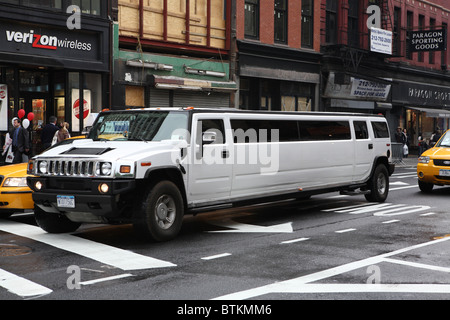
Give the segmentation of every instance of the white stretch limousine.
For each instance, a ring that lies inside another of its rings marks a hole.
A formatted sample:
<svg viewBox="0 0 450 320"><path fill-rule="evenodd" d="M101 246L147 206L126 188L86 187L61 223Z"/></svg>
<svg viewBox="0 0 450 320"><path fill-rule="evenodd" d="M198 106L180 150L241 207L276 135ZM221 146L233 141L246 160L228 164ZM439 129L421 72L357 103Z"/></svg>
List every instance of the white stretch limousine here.
<svg viewBox="0 0 450 320"><path fill-rule="evenodd" d="M383 202L387 198L389 187L389 176L395 171L391 161L391 142L387 122L383 116L356 114L257 112L228 109L171 108L167 109L146 109L102 112L96 119L88 138L48 150L30 161L28 171L32 176L28 178L28 184L34 192L35 216L39 226L50 233L72 232L82 223L132 223L140 235L160 241L173 239L180 230L184 214L281 199L302 198L315 194L337 191L350 194L363 193L369 201Z"/></svg>

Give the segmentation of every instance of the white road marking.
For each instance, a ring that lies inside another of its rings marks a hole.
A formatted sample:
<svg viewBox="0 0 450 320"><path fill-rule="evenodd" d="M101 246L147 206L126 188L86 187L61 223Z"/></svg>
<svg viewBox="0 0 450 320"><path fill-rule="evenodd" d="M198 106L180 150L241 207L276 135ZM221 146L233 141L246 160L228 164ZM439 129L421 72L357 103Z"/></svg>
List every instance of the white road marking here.
<svg viewBox="0 0 450 320"><path fill-rule="evenodd" d="M288 244L304 241L311 239L309 238L299 238L297 239L289 240L281 242L281 244Z"/></svg>
<svg viewBox="0 0 450 320"><path fill-rule="evenodd" d="M211 256L200 258L203 260L211 260L220 258L230 256L232 255L229 253L222 253L224 254L219 254Z"/></svg>
<svg viewBox="0 0 450 320"><path fill-rule="evenodd" d="M137 254L127 250L117 248L85 239L69 234L49 234L43 231L41 228L21 223L17 223L12 221L0 221L0 230L6 232L14 234L44 243L54 247L74 253L124 270L133 270L157 268L170 267L176 266L175 264L143 255Z"/></svg>
<svg viewBox="0 0 450 320"><path fill-rule="evenodd" d="M395 220L391 220L382 222L384 224L389 224L401 221L399 220L393 219Z"/></svg>
<svg viewBox="0 0 450 320"><path fill-rule="evenodd" d="M420 248L450 240L450 236L442 239L435 240L401 249L380 255L357 261L332 268L315 273L284 281L274 283L218 297L212 300L242 300L273 293L308 293L315 292L319 293L324 292L403 292L426 293L450 293L450 285L446 284L341 284L311 284L311 282L318 281L348 272L380 263L389 257Z"/></svg>
<svg viewBox="0 0 450 320"><path fill-rule="evenodd" d="M13 294L17 295L24 298L28 298L42 296L47 295L53 292L52 290L41 285L1 269L0 270L0 286L6 289Z"/></svg>
<svg viewBox="0 0 450 320"><path fill-rule="evenodd" d="M348 229L347 229L335 231L335 233L345 233L355 231L358 229L350 228Z"/></svg>
<svg viewBox="0 0 450 320"><path fill-rule="evenodd" d="M121 274L123 275L119 275L98 279L92 280L80 282L81 285L89 285L98 283L103 282L115 280L124 278L134 276L131 274Z"/></svg>
<svg viewBox="0 0 450 320"><path fill-rule="evenodd" d="M231 220L226 220L224 221L215 221L209 222L214 225L231 229L232 230L225 230L207 231L210 233L293 233L292 222L277 225L269 226L261 226L246 224L238 223Z"/></svg>
<svg viewBox="0 0 450 320"><path fill-rule="evenodd" d="M409 266L419 268L436 271L438 271L450 273L450 268L437 266L430 265L412 262L394 259L386 258L383 260L386 262L392 263Z"/></svg>

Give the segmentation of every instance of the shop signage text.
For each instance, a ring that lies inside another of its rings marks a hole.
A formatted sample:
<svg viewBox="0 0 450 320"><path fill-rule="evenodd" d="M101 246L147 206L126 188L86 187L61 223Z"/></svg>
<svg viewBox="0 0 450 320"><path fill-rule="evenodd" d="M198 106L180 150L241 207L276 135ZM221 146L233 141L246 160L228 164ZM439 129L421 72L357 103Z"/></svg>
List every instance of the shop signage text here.
<svg viewBox="0 0 450 320"><path fill-rule="evenodd" d="M34 30L30 30L29 32L25 32L6 30L6 38L8 42L22 43L26 43L30 44L34 48L39 48L43 49L56 50L59 48L68 48L77 50L90 51L92 50L92 43L79 42L78 40L59 39L57 36L53 36L44 34L35 34Z"/></svg>
<svg viewBox="0 0 450 320"><path fill-rule="evenodd" d="M447 46L447 34L446 29L438 29L440 30L417 31L413 31L409 32L409 47L412 52L431 51L442 51L446 50Z"/></svg>
<svg viewBox="0 0 450 320"><path fill-rule="evenodd" d="M399 82L396 86L393 92L392 98L393 102L397 102L414 105L427 106L446 107L450 107L450 88L444 87L445 86L425 85L416 83L406 82Z"/></svg>
<svg viewBox="0 0 450 320"><path fill-rule="evenodd" d="M371 28L370 31L370 49L372 52L376 52L384 54L388 54L391 55L392 53L392 32L387 30L376 28Z"/></svg>
<svg viewBox="0 0 450 320"><path fill-rule="evenodd" d="M97 33L93 32L75 30L75 31L62 28L31 24L11 24L0 20L0 43L2 44L0 51L15 54L26 54L34 57L39 56L54 58L58 58L59 62L67 59L87 62L92 61L98 62L101 57L100 53L101 35Z"/></svg>

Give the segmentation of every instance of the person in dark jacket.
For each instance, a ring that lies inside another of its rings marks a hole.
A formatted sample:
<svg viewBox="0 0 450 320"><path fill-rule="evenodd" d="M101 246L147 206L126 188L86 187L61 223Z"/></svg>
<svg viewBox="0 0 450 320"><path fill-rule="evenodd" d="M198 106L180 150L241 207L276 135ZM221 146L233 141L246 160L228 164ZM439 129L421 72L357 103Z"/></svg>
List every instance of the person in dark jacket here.
<svg viewBox="0 0 450 320"><path fill-rule="evenodd" d="M13 123L14 127L10 133L10 137L12 138L12 145L14 156L13 164L19 163L23 163L23 155L28 154L31 148L29 134L27 130L21 126L21 122L18 118L14 118Z"/></svg>
<svg viewBox="0 0 450 320"><path fill-rule="evenodd" d="M44 150L48 149L51 146L53 138L55 134L59 129L60 128L56 125L57 119L54 115L49 118L49 123L45 125L41 133L41 141L43 145Z"/></svg>

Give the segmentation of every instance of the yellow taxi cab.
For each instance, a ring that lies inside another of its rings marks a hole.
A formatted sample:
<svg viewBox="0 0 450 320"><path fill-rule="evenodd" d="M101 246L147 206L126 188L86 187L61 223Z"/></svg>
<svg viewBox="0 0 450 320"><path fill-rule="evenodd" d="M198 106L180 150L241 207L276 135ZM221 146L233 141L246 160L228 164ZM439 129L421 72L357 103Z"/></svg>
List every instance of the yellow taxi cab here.
<svg viewBox="0 0 450 320"><path fill-rule="evenodd" d="M16 212L23 212L27 210L33 210L34 206L34 203L32 199L32 191L27 185L26 176L27 178L27 163L19 163L21 164L16 164L0 167L0 218L5 218Z"/></svg>
<svg viewBox="0 0 450 320"><path fill-rule="evenodd" d="M417 168L418 182L420 190L426 193L431 192L435 185L441 186L450 185L450 130L447 130L442 136L435 146L425 151L419 158Z"/></svg>
<svg viewBox="0 0 450 320"><path fill-rule="evenodd" d="M15 213L27 212L29 210L34 210L34 203L32 199L32 191L27 185L26 177L28 176L27 171L27 163L22 163L16 164L0 166L0 218L6 218ZM78 136L63 141L57 144L58 145L71 143L76 139L86 138L83 136Z"/></svg>

